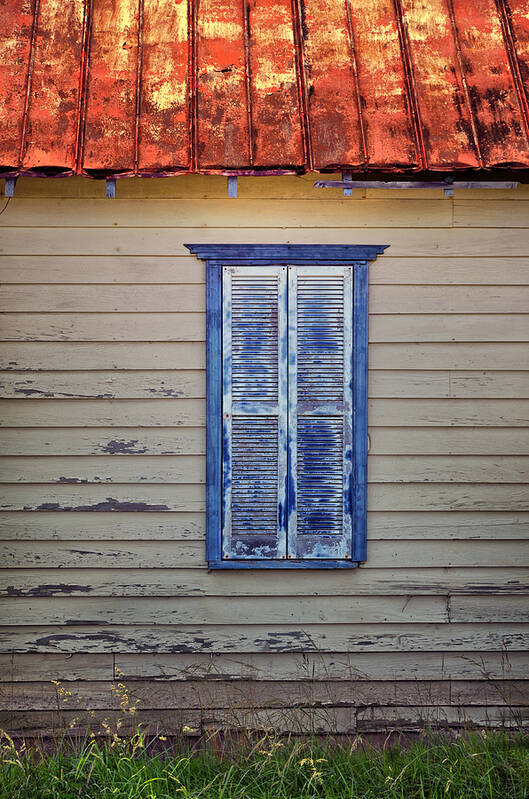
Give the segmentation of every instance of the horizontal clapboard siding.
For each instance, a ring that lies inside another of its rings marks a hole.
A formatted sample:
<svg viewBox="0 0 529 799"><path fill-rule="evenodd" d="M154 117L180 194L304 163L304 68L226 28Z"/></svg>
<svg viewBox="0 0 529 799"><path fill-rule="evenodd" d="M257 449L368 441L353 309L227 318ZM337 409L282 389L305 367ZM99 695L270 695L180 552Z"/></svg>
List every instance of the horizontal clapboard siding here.
<svg viewBox="0 0 529 799"><path fill-rule="evenodd" d="M391 727L414 729L425 724L489 725L526 718L528 705L529 477L529 186L514 191L458 192L450 199L438 191L357 191L347 200L339 190L313 190L313 177L239 178L239 200L227 200L225 177L184 176L168 180L118 182L118 200L105 201L100 182L76 180L18 180L16 196L0 219L0 482L0 559L7 568L0 573L4 610L0 634L0 728L29 733L52 731L57 722L53 678L68 681L81 709L63 711L65 723L88 707L113 720L118 712L108 684L118 667L141 703L138 720L162 724L167 731L190 727L216 726L274 724L279 728L372 732ZM353 573L290 572L287 581L272 573L208 573L205 561L205 270L183 245L194 241L218 243L342 243L391 245L370 269L368 561Z"/></svg>

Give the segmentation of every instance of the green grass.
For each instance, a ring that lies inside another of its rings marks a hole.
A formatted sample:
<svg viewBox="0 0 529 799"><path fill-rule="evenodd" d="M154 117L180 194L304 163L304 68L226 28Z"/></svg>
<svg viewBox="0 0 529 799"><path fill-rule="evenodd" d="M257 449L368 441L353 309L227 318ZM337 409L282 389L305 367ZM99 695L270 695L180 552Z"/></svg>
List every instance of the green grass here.
<svg viewBox="0 0 529 799"><path fill-rule="evenodd" d="M6 738L0 768L0 799L201 799L297 799L315 797L334 799L514 799L529 798L529 738L523 734L489 733L465 735L454 741L430 736L411 746L376 749L358 740L346 745L307 739L280 739L266 734L258 743L233 746L219 755L210 747L200 752L160 753L160 739L147 743L142 733L130 739L111 739L106 743L89 738L75 749L70 745L58 745L52 753L30 751L16 746Z"/></svg>

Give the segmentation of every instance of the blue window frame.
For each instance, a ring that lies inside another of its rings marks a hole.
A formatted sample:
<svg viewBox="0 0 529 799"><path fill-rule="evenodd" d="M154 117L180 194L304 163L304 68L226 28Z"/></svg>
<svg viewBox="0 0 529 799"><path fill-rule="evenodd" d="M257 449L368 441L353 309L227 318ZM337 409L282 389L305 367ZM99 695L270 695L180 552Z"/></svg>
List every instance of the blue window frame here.
<svg viewBox="0 0 529 799"><path fill-rule="evenodd" d="M207 519L206 555L210 569L287 568L353 568L366 559L368 266L386 246L346 245L187 245L188 249L206 262L207 358Z"/></svg>

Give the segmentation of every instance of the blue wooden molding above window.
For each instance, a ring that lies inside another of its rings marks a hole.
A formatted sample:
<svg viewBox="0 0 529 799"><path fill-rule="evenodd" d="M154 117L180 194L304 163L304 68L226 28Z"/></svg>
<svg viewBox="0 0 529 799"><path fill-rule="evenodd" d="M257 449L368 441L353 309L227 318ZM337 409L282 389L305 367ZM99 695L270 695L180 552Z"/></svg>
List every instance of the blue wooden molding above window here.
<svg viewBox="0 0 529 799"><path fill-rule="evenodd" d="M185 247L206 262L207 364L206 556L210 569L322 569L353 568L366 559L368 307L368 265L387 248L381 245L240 245L190 244Z"/></svg>
<svg viewBox="0 0 529 799"><path fill-rule="evenodd" d="M234 244L185 244L187 249L201 259L206 261L213 260L233 264L251 264L255 261L262 264L286 263L327 264L346 263L350 264L356 261L372 261L386 249L388 245L309 245L287 244L283 245L253 244L244 245Z"/></svg>

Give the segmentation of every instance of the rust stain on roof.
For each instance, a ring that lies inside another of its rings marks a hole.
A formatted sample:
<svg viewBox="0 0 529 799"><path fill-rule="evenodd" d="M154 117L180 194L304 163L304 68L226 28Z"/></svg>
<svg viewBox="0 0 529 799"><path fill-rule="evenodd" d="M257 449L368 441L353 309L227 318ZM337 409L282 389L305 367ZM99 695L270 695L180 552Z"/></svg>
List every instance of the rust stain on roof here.
<svg viewBox="0 0 529 799"><path fill-rule="evenodd" d="M188 172L214 173L293 172L340 170L358 172L403 172L432 170L527 169L529 165L529 0L0 0L0 168L3 174L155 175Z"/></svg>

